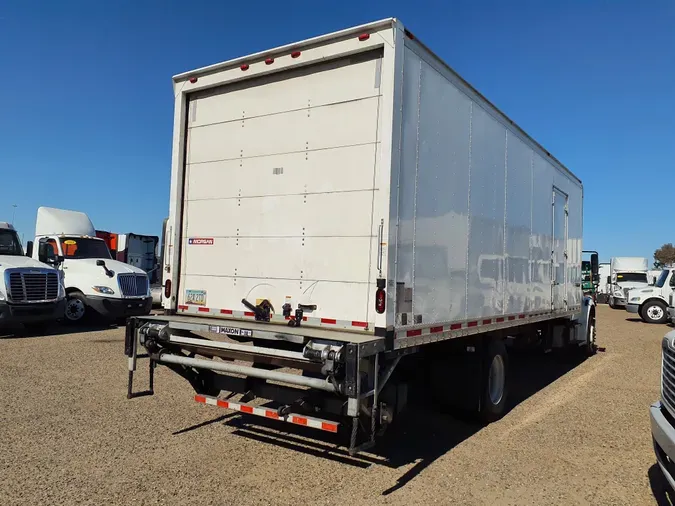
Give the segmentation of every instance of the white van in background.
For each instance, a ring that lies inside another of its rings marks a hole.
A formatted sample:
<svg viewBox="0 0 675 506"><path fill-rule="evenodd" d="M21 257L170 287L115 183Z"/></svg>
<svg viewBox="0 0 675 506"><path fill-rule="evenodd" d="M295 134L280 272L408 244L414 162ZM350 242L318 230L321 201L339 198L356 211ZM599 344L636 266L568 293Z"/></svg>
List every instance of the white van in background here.
<svg viewBox="0 0 675 506"><path fill-rule="evenodd" d="M42 261L39 257L42 244L50 245L63 259L62 267L67 298L65 310L65 319L71 323L81 322L87 317L93 314L112 320L125 317L149 314L152 304L148 277L142 269L113 259L104 240L97 237L94 227L86 214L79 212L43 207L39 207L37 214L35 247L33 257Z"/></svg>
<svg viewBox="0 0 675 506"><path fill-rule="evenodd" d="M597 291L597 303L607 303L611 287L610 268L610 263L599 263L599 283Z"/></svg>
<svg viewBox="0 0 675 506"><path fill-rule="evenodd" d="M610 280L609 303L610 307L615 308L625 308L627 301L627 291L634 288L644 288L648 286L648 280L647 276L648 268L648 259L641 257L615 257L610 259Z"/></svg>

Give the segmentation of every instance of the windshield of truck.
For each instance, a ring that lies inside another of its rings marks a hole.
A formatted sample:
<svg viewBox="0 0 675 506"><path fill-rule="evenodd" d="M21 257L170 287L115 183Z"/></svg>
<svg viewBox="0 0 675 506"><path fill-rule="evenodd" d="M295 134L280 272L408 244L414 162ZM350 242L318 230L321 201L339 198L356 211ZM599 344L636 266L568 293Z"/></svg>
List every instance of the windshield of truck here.
<svg viewBox="0 0 675 506"><path fill-rule="evenodd" d="M618 283L625 282L634 282L647 283L647 273L618 273L616 276Z"/></svg>
<svg viewBox="0 0 675 506"><path fill-rule="evenodd" d="M17 235L14 230L4 229L0 229L0 255L23 256L23 251Z"/></svg>
<svg viewBox="0 0 675 506"><path fill-rule="evenodd" d="M655 283L655 287L661 288L664 286L669 274L669 270L665 269L660 274L658 278Z"/></svg>
<svg viewBox="0 0 675 506"><path fill-rule="evenodd" d="M100 239L72 237L61 238L61 244L64 257L70 259L83 259L87 258L104 259L112 259L109 250L105 242Z"/></svg>

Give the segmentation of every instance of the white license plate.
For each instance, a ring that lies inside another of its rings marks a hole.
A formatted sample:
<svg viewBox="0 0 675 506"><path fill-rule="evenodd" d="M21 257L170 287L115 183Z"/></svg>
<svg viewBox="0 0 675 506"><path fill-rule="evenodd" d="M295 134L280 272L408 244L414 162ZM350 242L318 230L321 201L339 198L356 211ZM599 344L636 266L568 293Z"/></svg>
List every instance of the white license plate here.
<svg viewBox="0 0 675 506"><path fill-rule="evenodd" d="M254 333L250 330L246 329L241 329L232 327L218 326L210 326L209 328L210 332L219 334L223 334L236 336L243 337L252 337Z"/></svg>

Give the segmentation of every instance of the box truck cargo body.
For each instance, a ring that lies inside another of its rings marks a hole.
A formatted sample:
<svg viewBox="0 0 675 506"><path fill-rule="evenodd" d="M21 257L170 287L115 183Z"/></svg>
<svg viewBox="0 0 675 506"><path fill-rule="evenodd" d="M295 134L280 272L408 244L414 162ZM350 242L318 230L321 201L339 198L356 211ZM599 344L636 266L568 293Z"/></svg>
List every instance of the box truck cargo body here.
<svg viewBox="0 0 675 506"><path fill-rule="evenodd" d="M270 350L281 340L300 345L298 357L321 357L317 349L334 351L347 376L368 362L370 381L387 380L401 356L385 355L435 342L539 325L560 324L556 337L579 346L588 345L592 303L584 300L581 288L582 182L394 20L386 20L190 72L173 78L176 93L170 209L163 265L167 316L130 322L128 352L140 328L149 328L168 343L173 328L210 330L214 334L265 340ZM324 379L334 391L351 398L346 414L357 419L363 393L377 386L339 381L323 364ZM153 356L160 363L170 355L166 350ZM360 358L349 366L349 348ZM371 417L379 406L370 395Z"/></svg>

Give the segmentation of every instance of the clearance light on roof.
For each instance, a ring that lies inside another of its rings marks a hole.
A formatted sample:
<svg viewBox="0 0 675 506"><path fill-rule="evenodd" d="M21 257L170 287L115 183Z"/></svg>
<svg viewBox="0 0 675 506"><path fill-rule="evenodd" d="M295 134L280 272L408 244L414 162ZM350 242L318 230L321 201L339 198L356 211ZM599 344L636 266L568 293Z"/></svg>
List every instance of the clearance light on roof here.
<svg viewBox="0 0 675 506"><path fill-rule="evenodd" d="M404 29L404 33L409 39L414 40L415 40L415 36L409 31L410 30Z"/></svg>
<svg viewBox="0 0 675 506"><path fill-rule="evenodd" d="M247 64L242 64L240 67L241 70L244 71L248 70L249 69L249 65Z"/></svg>
<svg viewBox="0 0 675 506"><path fill-rule="evenodd" d="M301 54L301 52L300 51L296 51L292 53L291 52L291 57L294 58L298 58Z"/></svg>
<svg viewBox="0 0 675 506"><path fill-rule="evenodd" d="M370 38L370 34L364 33L366 34L361 34L358 38L359 41L365 41L369 39Z"/></svg>
<svg viewBox="0 0 675 506"><path fill-rule="evenodd" d="M265 64L267 65L270 65L274 63L274 58L268 58L265 60Z"/></svg>
<svg viewBox="0 0 675 506"><path fill-rule="evenodd" d="M198 78L196 77L191 77L189 80L189 82L193 84L197 82L198 80Z"/></svg>

